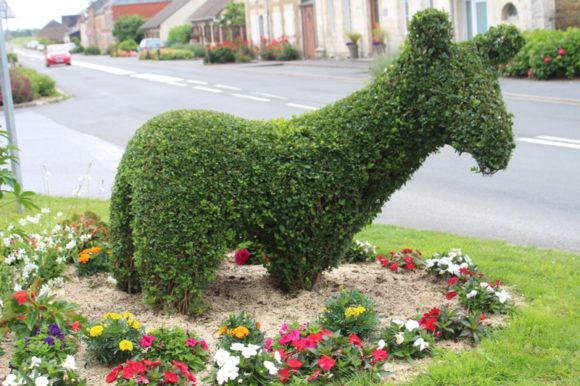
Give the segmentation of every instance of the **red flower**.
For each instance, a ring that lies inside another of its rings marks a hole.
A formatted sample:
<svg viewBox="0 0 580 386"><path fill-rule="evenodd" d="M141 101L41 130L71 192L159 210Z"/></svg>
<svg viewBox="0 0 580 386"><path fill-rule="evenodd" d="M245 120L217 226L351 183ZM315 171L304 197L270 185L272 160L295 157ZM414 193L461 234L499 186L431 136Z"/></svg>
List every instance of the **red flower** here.
<svg viewBox="0 0 580 386"><path fill-rule="evenodd" d="M386 267L388 265L389 261L385 256L386 255L380 255L376 257L376 258L383 267Z"/></svg>
<svg viewBox="0 0 580 386"><path fill-rule="evenodd" d="M434 307L429 311L428 315L436 317L440 315L441 312L439 308L435 307Z"/></svg>
<svg viewBox="0 0 580 386"><path fill-rule="evenodd" d="M119 371L123 369L123 367L124 366L120 365L111 370L111 371L106 377L106 381L107 383L111 383L115 381L118 375Z"/></svg>
<svg viewBox="0 0 580 386"><path fill-rule="evenodd" d="M450 300L457 296L457 292L455 291L450 291L446 293L446 296L447 300Z"/></svg>
<svg viewBox="0 0 580 386"><path fill-rule="evenodd" d="M287 361L288 364L291 369L294 370L300 369L302 366L302 362L298 361L300 360L293 359L291 359Z"/></svg>
<svg viewBox="0 0 580 386"><path fill-rule="evenodd" d="M336 362L334 359L326 355L322 355L322 356L319 360L318 364L322 370L327 371L331 370L334 366Z"/></svg>
<svg viewBox="0 0 580 386"><path fill-rule="evenodd" d="M441 330L437 330L434 335L436 337L440 337L442 335L442 331Z"/></svg>
<svg viewBox="0 0 580 386"><path fill-rule="evenodd" d="M427 317L429 318L424 318L420 320L419 324L427 330L430 331L435 331L436 329L437 318L433 317Z"/></svg>
<svg viewBox="0 0 580 386"><path fill-rule="evenodd" d="M406 269L410 271L414 269L416 267L414 263L406 263L405 268Z"/></svg>
<svg viewBox="0 0 580 386"><path fill-rule="evenodd" d="M480 316L480 321L484 321L486 318L485 313L482 313Z"/></svg>
<svg viewBox="0 0 580 386"><path fill-rule="evenodd" d="M392 271L396 271L398 268L398 264L396 263L392 263L389 267L390 270Z"/></svg>
<svg viewBox="0 0 580 386"><path fill-rule="evenodd" d="M559 56L560 54L561 56L566 54L567 53L565 49L561 48L559 48L557 52Z"/></svg>
<svg viewBox="0 0 580 386"><path fill-rule="evenodd" d="M81 329L81 327L82 327L80 322L79 321L75 321L75 322L71 324L71 327L72 331L77 331Z"/></svg>
<svg viewBox="0 0 580 386"><path fill-rule="evenodd" d="M306 339L299 339L299 340L292 342L292 347L296 348L297 351L302 351L309 347L309 341ZM314 343L314 347L316 344L317 343Z"/></svg>
<svg viewBox="0 0 580 386"><path fill-rule="evenodd" d="M234 257L235 258L235 262L239 265L243 265L247 262L250 257L250 253L246 248L242 249L236 250Z"/></svg>
<svg viewBox="0 0 580 386"><path fill-rule="evenodd" d="M454 276L448 279L448 285L451 286L455 285L458 281L458 278L455 276Z"/></svg>
<svg viewBox="0 0 580 386"><path fill-rule="evenodd" d="M15 300L17 301L19 305L23 305L26 302L27 298L27 292L23 290L17 292L13 295Z"/></svg>
<svg viewBox="0 0 580 386"><path fill-rule="evenodd" d="M349 336L349 342L354 345L360 347L364 346L363 345L362 340L355 334L353 334Z"/></svg>
<svg viewBox="0 0 580 386"><path fill-rule="evenodd" d="M267 351L271 351L271 349L273 342L273 338L269 337L270 338L267 338L265 342L264 347Z"/></svg>
<svg viewBox="0 0 580 386"><path fill-rule="evenodd" d="M331 336L334 334L331 331L324 329L320 331L323 335Z"/></svg>
<svg viewBox="0 0 580 386"><path fill-rule="evenodd" d="M320 373L320 371L321 370L317 369L308 377L308 382L312 382L313 380L317 379Z"/></svg>
<svg viewBox="0 0 580 386"><path fill-rule="evenodd" d="M552 59L548 56L547 55L544 59L544 63L549 63L551 60Z"/></svg>
<svg viewBox="0 0 580 386"><path fill-rule="evenodd" d="M183 373L185 373L189 371L188 365L184 363L177 361L173 361L173 366L178 369Z"/></svg>
<svg viewBox="0 0 580 386"><path fill-rule="evenodd" d="M193 374L189 372L185 372L185 375L188 379L189 380L193 382L196 382L197 380L194 374Z"/></svg>
<svg viewBox="0 0 580 386"><path fill-rule="evenodd" d="M170 383L174 384L178 383L178 378L177 374L174 373L169 371L165 371L164 374L164 380L166 383Z"/></svg>
<svg viewBox="0 0 580 386"><path fill-rule="evenodd" d="M469 269L467 267L463 267L459 269L459 272L462 274L467 275L469 273Z"/></svg>
<svg viewBox="0 0 580 386"><path fill-rule="evenodd" d="M280 380L281 383L285 383L288 382L290 369L286 368L282 369L278 373Z"/></svg>
<svg viewBox="0 0 580 386"><path fill-rule="evenodd" d="M408 248L404 249L402 251L403 254L409 254L413 253L413 250Z"/></svg>
<svg viewBox="0 0 580 386"><path fill-rule="evenodd" d="M324 334L321 332L317 333L311 333L307 338L310 344L314 344L311 347L317 346L315 345L324 339L323 338Z"/></svg>
<svg viewBox="0 0 580 386"><path fill-rule="evenodd" d="M387 359L388 357L388 351L384 349L376 349L372 351L372 354L376 362L377 361L383 361Z"/></svg>
<svg viewBox="0 0 580 386"><path fill-rule="evenodd" d="M23 321L26 319L26 316L22 314L17 316L18 320Z"/></svg>
<svg viewBox="0 0 580 386"><path fill-rule="evenodd" d="M403 259L403 261L407 264L413 264L413 262L412 258L408 256L404 256Z"/></svg>
<svg viewBox="0 0 580 386"><path fill-rule="evenodd" d="M143 336L140 342L140 344L142 348L146 348L151 347L155 339L155 337L150 335L147 335Z"/></svg>

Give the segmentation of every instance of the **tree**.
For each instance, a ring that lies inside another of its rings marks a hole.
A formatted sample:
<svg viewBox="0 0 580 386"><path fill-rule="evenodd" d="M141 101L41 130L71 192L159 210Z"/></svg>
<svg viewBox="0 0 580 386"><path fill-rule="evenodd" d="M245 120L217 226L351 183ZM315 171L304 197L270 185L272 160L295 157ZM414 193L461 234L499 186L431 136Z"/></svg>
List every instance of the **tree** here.
<svg viewBox="0 0 580 386"><path fill-rule="evenodd" d="M222 27L245 27L246 23L245 16L245 7L244 3L239 3L231 1L232 2L227 3L222 13L219 23Z"/></svg>
<svg viewBox="0 0 580 386"><path fill-rule="evenodd" d="M193 26L189 23L187 24L179 25L174 27L169 31L167 43L168 46L171 46L175 44L185 44L189 43L191 39L192 31Z"/></svg>
<svg viewBox="0 0 580 386"><path fill-rule="evenodd" d="M113 35L119 43L120 42L131 39L140 42L143 38L144 34L139 29L145 21L145 19L139 15L129 15L118 18L115 22L113 30Z"/></svg>

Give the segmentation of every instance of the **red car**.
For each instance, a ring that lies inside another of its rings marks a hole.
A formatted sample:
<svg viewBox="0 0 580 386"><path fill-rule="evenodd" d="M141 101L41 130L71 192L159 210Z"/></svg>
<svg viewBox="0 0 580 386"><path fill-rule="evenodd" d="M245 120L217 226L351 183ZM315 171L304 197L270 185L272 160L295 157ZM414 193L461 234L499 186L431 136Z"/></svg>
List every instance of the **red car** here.
<svg viewBox="0 0 580 386"><path fill-rule="evenodd" d="M62 64L71 65L71 55L68 46L63 44L57 44L53 45L47 45L45 52L45 59L46 67L50 67L51 65Z"/></svg>

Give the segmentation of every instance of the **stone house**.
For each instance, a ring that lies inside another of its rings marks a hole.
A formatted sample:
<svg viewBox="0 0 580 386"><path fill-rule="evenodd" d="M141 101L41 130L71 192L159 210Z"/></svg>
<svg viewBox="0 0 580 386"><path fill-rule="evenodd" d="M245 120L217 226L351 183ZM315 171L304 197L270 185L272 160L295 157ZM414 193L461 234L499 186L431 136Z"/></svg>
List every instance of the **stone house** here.
<svg viewBox="0 0 580 386"><path fill-rule="evenodd" d="M204 4L206 0L173 0L172 2L147 21L141 28L145 35L145 37L152 38L160 38L165 41L167 40L169 32L173 27L188 23L188 18Z"/></svg>
<svg viewBox="0 0 580 386"><path fill-rule="evenodd" d="M379 30L384 36L384 42L387 49L396 49L405 39L409 22L413 14L422 9L431 8L443 9L449 13L455 29L455 37L457 41L468 40L478 33L485 32L491 26L503 23L513 23L522 30L545 28L551 29L558 26L580 24L580 0L574 0L246 0L246 23L252 41L258 45L261 36L270 39L287 36L303 54L304 58L325 57L348 57L346 32L357 32L362 35L359 45L360 56L371 56L379 50ZM558 24L558 14L562 22Z"/></svg>
<svg viewBox="0 0 580 386"><path fill-rule="evenodd" d="M241 2L238 0L206 0L187 20L193 25L192 37L192 41L198 43L206 45L212 45L221 43L232 38L240 37L246 40L246 33L245 28L224 29L220 26L219 21L226 4L232 1L237 2Z"/></svg>
<svg viewBox="0 0 580 386"><path fill-rule="evenodd" d="M51 20L50 22L46 24L43 28L36 33L37 38L43 38L48 39L56 43L63 43L67 37L67 33L69 29L68 27L60 23L55 20Z"/></svg>

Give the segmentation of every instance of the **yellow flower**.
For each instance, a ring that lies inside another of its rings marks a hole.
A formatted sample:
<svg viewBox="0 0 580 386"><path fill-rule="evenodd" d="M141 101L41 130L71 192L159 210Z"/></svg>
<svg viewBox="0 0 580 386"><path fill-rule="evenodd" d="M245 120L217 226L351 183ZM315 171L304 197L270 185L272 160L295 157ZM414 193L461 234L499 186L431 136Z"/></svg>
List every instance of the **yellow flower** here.
<svg viewBox="0 0 580 386"><path fill-rule="evenodd" d="M327 312L327 308L326 307L322 307L320 311L322 312L320 313L326 313Z"/></svg>
<svg viewBox="0 0 580 386"><path fill-rule="evenodd" d="M127 321L128 325L137 330L138 329L140 328L140 322L136 320L132 319L131 319Z"/></svg>
<svg viewBox="0 0 580 386"><path fill-rule="evenodd" d="M224 335L227 331L227 326L224 325L219 328L218 333L220 336Z"/></svg>
<svg viewBox="0 0 580 386"><path fill-rule="evenodd" d="M123 317L119 314L117 313L107 313L103 316L107 319L118 320L122 318Z"/></svg>
<svg viewBox="0 0 580 386"><path fill-rule="evenodd" d="M91 328L90 327L89 334L91 337L96 337L102 335L103 331L104 331L104 327L100 325L96 325Z"/></svg>
<svg viewBox="0 0 580 386"><path fill-rule="evenodd" d="M134 316L131 312L127 312L127 311L122 313L122 317L126 319L130 319L134 317Z"/></svg>
<svg viewBox="0 0 580 386"><path fill-rule="evenodd" d="M240 340L245 338L246 337L250 334L249 330L246 327L242 326L238 326L229 332L230 335L235 337Z"/></svg>
<svg viewBox="0 0 580 386"><path fill-rule="evenodd" d="M123 340L119 342L119 347L121 351L132 351L133 349L133 344L131 341L125 340Z"/></svg>
<svg viewBox="0 0 580 386"><path fill-rule="evenodd" d="M345 315L347 318L350 317L357 317L366 311L365 307L361 306L356 306L358 307L348 307L345 311Z"/></svg>
<svg viewBox="0 0 580 386"><path fill-rule="evenodd" d="M150 329L146 331L146 334L149 335L154 335L156 331L155 329Z"/></svg>

